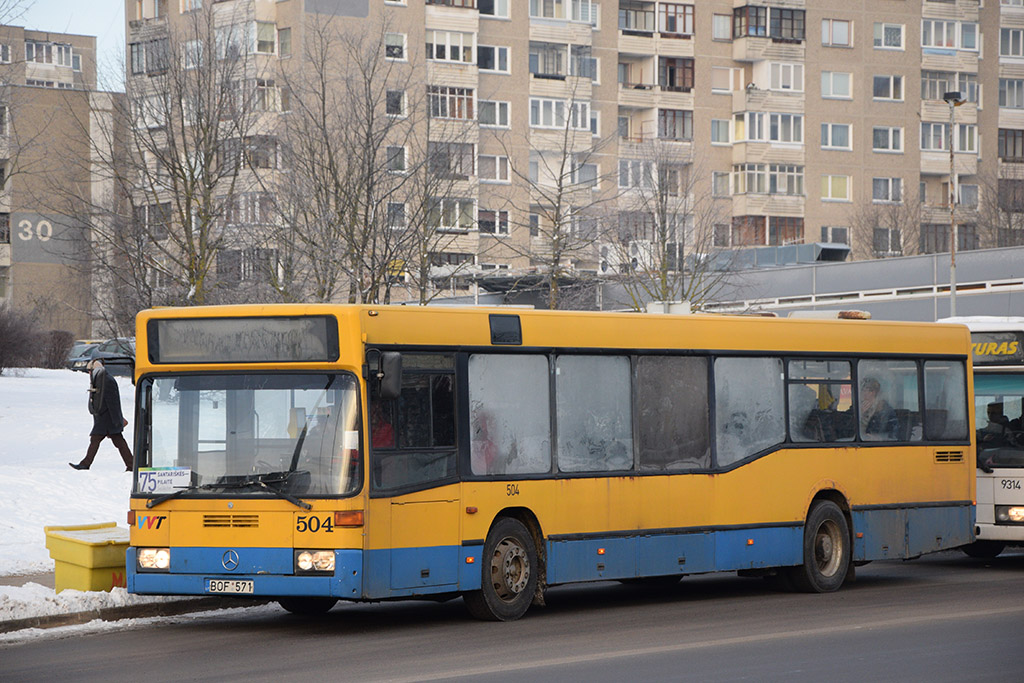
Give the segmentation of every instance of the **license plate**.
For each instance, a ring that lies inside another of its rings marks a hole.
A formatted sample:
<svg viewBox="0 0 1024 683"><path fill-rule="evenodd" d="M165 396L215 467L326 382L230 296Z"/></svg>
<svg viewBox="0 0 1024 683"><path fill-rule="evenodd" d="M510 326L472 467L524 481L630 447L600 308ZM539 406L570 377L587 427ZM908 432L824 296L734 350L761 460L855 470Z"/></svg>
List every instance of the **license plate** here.
<svg viewBox="0 0 1024 683"><path fill-rule="evenodd" d="M248 580L206 579L206 593L232 594L252 594L254 591L254 580Z"/></svg>

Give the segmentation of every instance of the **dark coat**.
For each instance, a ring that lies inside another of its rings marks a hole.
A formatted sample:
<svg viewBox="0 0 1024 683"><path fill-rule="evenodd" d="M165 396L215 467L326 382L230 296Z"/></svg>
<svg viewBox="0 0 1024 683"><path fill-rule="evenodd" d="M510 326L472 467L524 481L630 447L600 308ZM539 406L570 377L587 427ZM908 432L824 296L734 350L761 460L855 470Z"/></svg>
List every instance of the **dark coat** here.
<svg viewBox="0 0 1024 683"><path fill-rule="evenodd" d="M89 409L94 418L94 425L89 436L121 434L124 428L124 421L122 413L118 385L114 378L108 374L104 368L100 368L97 372L91 373L90 386Z"/></svg>

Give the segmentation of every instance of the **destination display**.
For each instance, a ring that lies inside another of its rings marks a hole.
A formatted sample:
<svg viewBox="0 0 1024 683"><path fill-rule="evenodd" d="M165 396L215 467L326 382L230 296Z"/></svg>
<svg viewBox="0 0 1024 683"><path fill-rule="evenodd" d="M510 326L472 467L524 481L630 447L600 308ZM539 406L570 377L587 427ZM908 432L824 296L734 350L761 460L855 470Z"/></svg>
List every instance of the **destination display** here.
<svg viewBox="0 0 1024 683"><path fill-rule="evenodd" d="M154 364L193 363L333 362L339 358L338 325L335 316L318 316L203 318L179 318L150 320L147 326L149 359Z"/></svg>

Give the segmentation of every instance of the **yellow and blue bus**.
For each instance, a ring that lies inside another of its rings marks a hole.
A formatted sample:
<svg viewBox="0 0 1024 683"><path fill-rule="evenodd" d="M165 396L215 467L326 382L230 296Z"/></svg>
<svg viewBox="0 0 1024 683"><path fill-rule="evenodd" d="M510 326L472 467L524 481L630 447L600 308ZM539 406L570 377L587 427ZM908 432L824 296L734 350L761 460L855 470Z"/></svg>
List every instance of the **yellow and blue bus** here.
<svg viewBox="0 0 1024 683"><path fill-rule="evenodd" d="M973 353L974 381L974 405L976 417L977 475L976 541L962 549L970 556L978 558L994 558L1008 546L1024 546L1024 332L1024 317L968 316L939 321L964 324L971 330Z"/></svg>
<svg viewBox="0 0 1024 683"><path fill-rule="evenodd" d="M274 305L145 310L137 317L136 471L129 515L128 590L138 594L254 596L275 599L289 612L326 612L339 600L463 597L471 615L509 621L544 601L546 587L574 582L641 579L663 583L690 574L724 571L771 577L781 585L811 592L835 591L867 561L912 557L973 542L975 488L969 334L965 327L867 321L344 305Z"/></svg>

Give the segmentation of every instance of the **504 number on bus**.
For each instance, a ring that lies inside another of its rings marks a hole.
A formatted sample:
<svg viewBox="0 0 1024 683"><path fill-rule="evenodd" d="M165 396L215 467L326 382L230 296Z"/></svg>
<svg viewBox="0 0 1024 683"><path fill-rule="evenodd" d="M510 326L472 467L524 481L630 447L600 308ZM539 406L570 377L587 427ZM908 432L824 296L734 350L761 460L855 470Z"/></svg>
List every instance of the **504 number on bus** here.
<svg viewBox="0 0 1024 683"><path fill-rule="evenodd" d="M301 533L308 532L314 532L324 531L330 533L334 531L334 525L332 516L328 515L323 517L299 515L297 519L296 531Z"/></svg>

